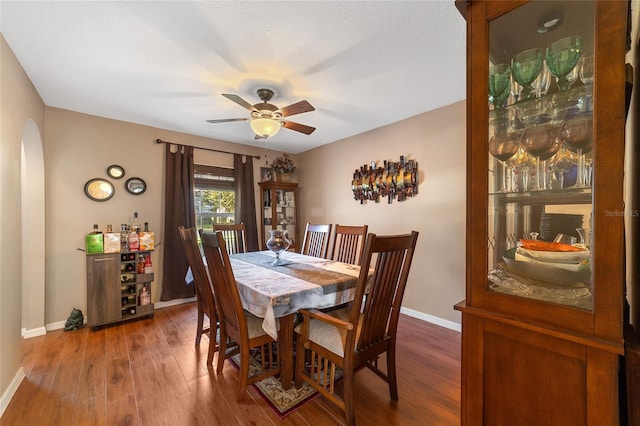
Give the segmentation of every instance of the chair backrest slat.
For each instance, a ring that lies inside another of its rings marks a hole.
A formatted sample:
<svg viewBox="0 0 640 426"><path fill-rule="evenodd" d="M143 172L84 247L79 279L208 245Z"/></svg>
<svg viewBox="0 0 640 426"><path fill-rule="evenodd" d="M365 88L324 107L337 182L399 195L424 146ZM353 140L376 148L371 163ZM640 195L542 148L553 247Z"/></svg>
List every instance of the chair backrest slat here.
<svg viewBox="0 0 640 426"><path fill-rule="evenodd" d="M301 254L323 258L327 257L328 246L332 225L330 224L313 224L307 223L302 247Z"/></svg>
<svg viewBox="0 0 640 426"><path fill-rule="evenodd" d="M365 244L364 254L350 318L351 323L360 322L360 330L356 350L364 349L387 338L395 338L400 310L417 239L418 232L414 231L410 234L393 236L377 236L373 234L368 234ZM374 272L372 279L368 280L367 275L374 253L377 254L375 261Z"/></svg>
<svg viewBox="0 0 640 426"><path fill-rule="evenodd" d="M219 316L221 324L224 323L227 334L237 341L243 336L247 336L246 329L246 322L239 293L231 267L227 250L222 232L218 231L213 232L200 230L200 235L204 252L207 262L208 269L220 309Z"/></svg>
<svg viewBox="0 0 640 426"><path fill-rule="evenodd" d="M368 229L368 225L356 226L348 226L336 224L334 228L334 233L331 253L331 259L340 262L356 265L360 265L364 249L365 241Z"/></svg>
<svg viewBox="0 0 640 426"><path fill-rule="evenodd" d="M244 222L239 224L228 224L224 225L220 224L213 224L213 231L221 231L229 254L243 253L246 252L246 228Z"/></svg>
<svg viewBox="0 0 640 426"><path fill-rule="evenodd" d="M198 244L196 230L193 228L187 228L180 226L178 228L189 266L191 270L196 291L196 295L200 303L204 303L209 310L215 310L215 299L210 280L209 280Z"/></svg>

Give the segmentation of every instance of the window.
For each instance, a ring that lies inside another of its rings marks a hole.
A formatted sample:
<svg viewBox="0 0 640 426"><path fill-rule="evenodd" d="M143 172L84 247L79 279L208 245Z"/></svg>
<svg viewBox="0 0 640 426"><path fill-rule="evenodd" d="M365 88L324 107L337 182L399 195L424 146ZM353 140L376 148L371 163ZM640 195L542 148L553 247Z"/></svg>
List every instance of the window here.
<svg viewBox="0 0 640 426"><path fill-rule="evenodd" d="M194 168L194 180L195 192L194 197L196 213L196 228L211 230L214 223L219 224L234 224L235 211L234 170L227 168L196 164Z"/></svg>

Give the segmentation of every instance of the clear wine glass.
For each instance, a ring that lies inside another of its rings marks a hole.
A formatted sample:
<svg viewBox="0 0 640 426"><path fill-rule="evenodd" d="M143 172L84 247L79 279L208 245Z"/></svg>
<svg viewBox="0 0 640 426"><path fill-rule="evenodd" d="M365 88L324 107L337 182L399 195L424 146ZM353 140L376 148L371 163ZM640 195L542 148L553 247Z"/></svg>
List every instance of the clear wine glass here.
<svg viewBox="0 0 640 426"><path fill-rule="evenodd" d="M545 55L550 73L557 78L557 82L558 86L561 91L567 90L570 86L567 76L576 66L582 49L582 38L579 36L569 36L556 41L547 47Z"/></svg>
<svg viewBox="0 0 640 426"><path fill-rule="evenodd" d="M562 147L548 160L548 164L551 169L554 170L559 182L559 189L564 189L564 174L566 169L571 166L577 164L578 159L577 154L568 149L564 147Z"/></svg>
<svg viewBox="0 0 640 426"><path fill-rule="evenodd" d="M532 89L532 82L537 78L541 71L543 62L543 53L541 49L537 48L531 48L516 54L511 61L511 72L515 81L523 87L521 95L521 99L526 99L536 95L531 93Z"/></svg>
<svg viewBox="0 0 640 426"><path fill-rule="evenodd" d="M530 155L520 146L514 155L505 162L511 169L512 173L511 178L511 189L513 192L528 191L529 187L530 170L535 164L535 159ZM520 175L522 175L522 189L519 184Z"/></svg>
<svg viewBox="0 0 640 426"><path fill-rule="evenodd" d="M513 99L513 104L517 103L520 97L520 95L522 91L522 86L519 85L513 78L513 76L511 76L510 83L510 92Z"/></svg>
<svg viewBox="0 0 640 426"><path fill-rule="evenodd" d="M584 154L583 149L592 147L593 139L593 116L591 112L579 114L572 117L568 117L561 125L558 135L563 144L576 152L578 156L576 184L575 187L581 188L586 187L584 173Z"/></svg>
<svg viewBox="0 0 640 426"><path fill-rule="evenodd" d="M556 143L558 129L550 120L541 124L537 124L526 128L522 133L520 143L524 150L536 158L536 180L534 184L534 190L538 190L542 189L540 186L540 158L548 152Z"/></svg>
<svg viewBox="0 0 640 426"><path fill-rule="evenodd" d="M543 64L540 73L532 83L531 86L535 94L535 96L539 98L545 95L548 91L550 87L551 79L550 73L546 64L546 60L543 60Z"/></svg>
<svg viewBox="0 0 640 426"><path fill-rule="evenodd" d="M505 101L510 94L510 78L511 72L508 64L497 64L489 68L489 101L493 104L494 108L502 108Z"/></svg>
<svg viewBox="0 0 640 426"><path fill-rule="evenodd" d="M594 55L584 55L580 61L580 69L579 73L580 79L585 86L586 90L586 110L589 111L592 109L592 92L593 88L592 86L594 78Z"/></svg>
<svg viewBox="0 0 640 426"><path fill-rule="evenodd" d="M489 151L492 156L497 159L502 166L502 174L501 187L498 192L507 192L506 183L507 175L507 171L506 161L514 155L518 148L518 143L519 135L514 132L509 132L511 133L497 134L492 136L489 140Z"/></svg>

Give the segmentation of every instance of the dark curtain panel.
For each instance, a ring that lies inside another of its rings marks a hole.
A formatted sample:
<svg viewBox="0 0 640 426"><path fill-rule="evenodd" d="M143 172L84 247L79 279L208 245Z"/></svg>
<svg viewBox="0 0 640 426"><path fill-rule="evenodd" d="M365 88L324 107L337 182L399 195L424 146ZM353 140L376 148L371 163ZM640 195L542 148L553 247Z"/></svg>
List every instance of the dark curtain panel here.
<svg viewBox="0 0 640 426"><path fill-rule="evenodd" d="M247 251L258 251L258 237L256 221L253 168L253 158L249 156L244 156L240 154L234 154L234 176L236 205L235 210L235 223L244 223L246 229Z"/></svg>
<svg viewBox="0 0 640 426"><path fill-rule="evenodd" d="M179 146L175 153L171 152L171 145L166 143L165 150L166 175L165 180L165 219L163 249L164 260L163 265L163 276L161 300L166 301L181 298L193 297L195 293L195 286L185 284L185 277L188 267L187 260L177 226L195 227L194 182L194 161L193 156L194 148L190 146Z"/></svg>

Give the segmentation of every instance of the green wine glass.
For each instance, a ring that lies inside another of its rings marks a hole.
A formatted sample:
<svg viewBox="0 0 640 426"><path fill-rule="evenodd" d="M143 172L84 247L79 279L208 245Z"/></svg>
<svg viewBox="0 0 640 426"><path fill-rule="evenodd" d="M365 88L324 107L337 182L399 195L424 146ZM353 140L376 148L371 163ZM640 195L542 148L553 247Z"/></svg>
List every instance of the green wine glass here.
<svg viewBox="0 0 640 426"><path fill-rule="evenodd" d="M582 38L579 36L569 36L556 41L546 48L546 55L547 65L551 74L557 78L557 85L561 91L567 90L571 87L567 76L576 66L578 62L582 48Z"/></svg>
<svg viewBox="0 0 640 426"><path fill-rule="evenodd" d="M521 95L521 99L525 99L536 96L532 92L532 84L541 72L543 64L543 53L541 49L537 48L533 48L521 52L514 56L511 61L511 70L514 80L523 87Z"/></svg>
<svg viewBox="0 0 640 426"><path fill-rule="evenodd" d="M505 101L510 94L510 79L511 71L508 64L497 64L489 68L489 100L494 106L494 108L502 108Z"/></svg>

